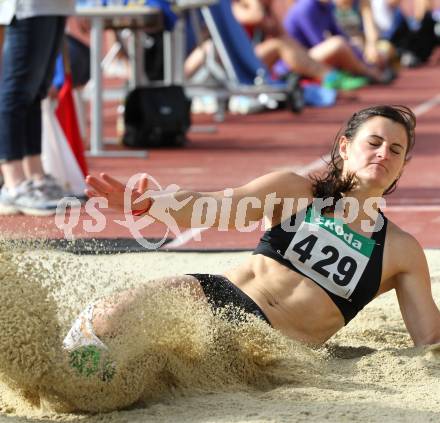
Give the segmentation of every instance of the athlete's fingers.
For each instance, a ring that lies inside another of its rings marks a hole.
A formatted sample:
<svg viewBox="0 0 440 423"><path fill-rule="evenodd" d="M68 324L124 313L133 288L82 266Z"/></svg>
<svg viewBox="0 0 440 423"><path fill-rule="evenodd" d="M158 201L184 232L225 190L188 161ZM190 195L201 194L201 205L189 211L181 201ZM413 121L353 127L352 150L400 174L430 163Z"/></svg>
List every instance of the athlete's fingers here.
<svg viewBox="0 0 440 423"><path fill-rule="evenodd" d="M140 180L139 183L138 191L141 195L142 194L146 191L147 191L148 185L148 179L147 175L143 175Z"/></svg>
<svg viewBox="0 0 440 423"><path fill-rule="evenodd" d="M90 198L95 197L99 197L102 196L93 190L89 189L85 189L84 191L86 195Z"/></svg>
<svg viewBox="0 0 440 423"><path fill-rule="evenodd" d="M125 185L120 182L109 175L105 173L101 173L100 175L102 179L114 188L118 190L123 191L125 190Z"/></svg>
<svg viewBox="0 0 440 423"><path fill-rule="evenodd" d="M98 178L94 176L90 175L86 178L86 180L87 184L92 188L99 193L108 193L113 191L113 190L112 186Z"/></svg>
<svg viewBox="0 0 440 423"><path fill-rule="evenodd" d="M94 178L93 176L89 174L90 175L87 175L85 179L85 183L88 185L93 184L93 180Z"/></svg>

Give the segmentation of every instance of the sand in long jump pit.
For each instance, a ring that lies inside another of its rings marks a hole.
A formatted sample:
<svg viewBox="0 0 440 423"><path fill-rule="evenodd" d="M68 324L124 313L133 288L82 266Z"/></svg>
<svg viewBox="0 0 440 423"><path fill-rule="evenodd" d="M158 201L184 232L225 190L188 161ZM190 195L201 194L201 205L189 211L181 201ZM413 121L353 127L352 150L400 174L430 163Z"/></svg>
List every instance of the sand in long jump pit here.
<svg viewBox="0 0 440 423"><path fill-rule="evenodd" d="M237 390L267 389L288 381L302 380L313 375L313 353L308 349L281 336L256 318L246 318L239 324L225 321L220 314L214 316L206 302L194 298L187 288L164 288L160 286L146 286L143 295L136 299L118 324L118 334L104 340L110 351L108 358L116 371L111 380L103 380L98 376L80 376L69 364L68 355L61 347L62 337L67 331L66 323L73 320L74 314L68 317L58 310L70 302L69 288L63 295L62 286L89 285L84 292L97 290L91 283L108 283L109 273L99 273L85 265L80 272L78 267L73 264L73 273L65 272L70 263L60 256L49 263L47 255L37 256L22 251L1 254L2 280L0 319L0 371L6 384L21 394L28 406L47 410L66 411L74 410L96 412L111 411L135 404L149 404L165 398L197 392L221 392ZM122 273L118 277L124 287L130 285L131 279Z"/></svg>
<svg viewBox="0 0 440 423"><path fill-rule="evenodd" d="M0 255L2 287L0 294L0 407L13 421L21 416L55 419L81 419L117 422L128 421L228 422L237 421L398 421L438 421L440 390L440 359L436 350L413 347L400 318L395 297L392 293L384 295L370 305L329 343L319 350L313 350L287 340L255 318L243 325L232 325L212 315L204 303L194 301L186 290L171 292L155 288L132 308L122 325L129 329L107 341L117 371L110 383L77 375L68 365L67 355L61 350L61 342L75 316L89 302L109 293L158 277L189 272L219 272L241 261L246 254L186 254L154 253L130 255L77 257L69 254L23 251ZM97 415L59 413L75 410L101 411L122 408L130 404L136 404L125 411ZM440 276L438 251L429 255L434 278ZM439 282L433 284L435 298L440 299Z"/></svg>

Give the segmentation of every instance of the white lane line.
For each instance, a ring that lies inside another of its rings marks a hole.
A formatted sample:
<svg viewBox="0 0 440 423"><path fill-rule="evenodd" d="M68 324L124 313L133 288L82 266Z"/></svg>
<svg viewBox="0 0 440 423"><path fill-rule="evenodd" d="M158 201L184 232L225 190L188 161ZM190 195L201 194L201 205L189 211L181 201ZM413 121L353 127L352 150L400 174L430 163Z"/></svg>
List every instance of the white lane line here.
<svg viewBox="0 0 440 423"><path fill-rule="evenodd" d="M439 94L415 107L413 111L416 116L420 116L426 113L436 106L440 104L440 92Z"/></svg>
<svg viewBox="0 0 440 423"><path fill-rule="evenodd" d="M193 229L189 229L183 232L177 237L172 241L163 245L162 249L175 248L180 247L188 242L193 239L197 239L198 236L203 232L210 228L195 228Z"/></svg>
<svg viewBox="0 0 440 423"><path fill-rule="evenodd" d="M331 156L329 153L308 164L294 170L298 175L304 176L317 171L324 167L326 163L330 160ZM191 240L194 236L202 234L200 233L207 229L205 228L201 229L190 229L186 231L169 243L163 246L165 248L174 248L182 246ZM418 117L426 113L436 106L440 104L440 92L439 94L415 107L413 109L414 114ZM392 206L387 209L393 211L403 211L404 207L408 212L410 207L423 207L412 210L416 211L428 211L425 207L434 207L434 211L440 210L437 206Z"/></svg>
<svg viewBox="0 0 440 423"><path fill-rule="evenodd" d="M388 212L388 211L393 212L417 212L415 213L422 212L440 212L440 205L414 205L408 204L410 205L397 205L386 207L384 207L384 210Z"/></svg>

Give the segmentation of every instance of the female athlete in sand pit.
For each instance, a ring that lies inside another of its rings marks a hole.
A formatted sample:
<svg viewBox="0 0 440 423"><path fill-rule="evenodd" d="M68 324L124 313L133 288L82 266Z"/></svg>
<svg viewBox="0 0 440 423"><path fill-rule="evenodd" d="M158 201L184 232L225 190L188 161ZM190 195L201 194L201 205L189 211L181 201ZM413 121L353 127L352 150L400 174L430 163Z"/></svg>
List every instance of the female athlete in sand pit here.
<svg viewBox="0 0 440 423"><path fill-rule="evenodd" d="M250 197L260 200L245 208L247 220L257 221L265 217L270 219L270 226L253 253L245 263L220 275L193 274L161 281L166 284L189 286L194 294L207 299L214 309L229 304L257 316L288 337L310 344L323 344L352 319L367 304L380 294L395 289L403 319L415 345L440 343L440 313L432 297L428 267L423 250L416 240L385 217L377 204L377 199L394 190L414 145L415 115L405 106L375 106L356 112L336 138L326 176L306 178L290 172L276 172L265 175L233 190L231 216L236 216L241 200ZM99 346L102 338L114 331L118 321L136 295L143 295L140 288L123 292L102 300L82 313L66 339L65 345L69 350L84 344L84 332ZM107 198L109 206L121 210L123 206L125 185L102 173L100 178L88 176L89 197L100 196ZM225 191L201 193L183 191L172 194L180 201L188 200L186 206L170 213L180 227L190 227L193 207L198 198L209 197L220 205ZM146 190L148 182L145 178L132 193L132 210L147 213L153 201L149 197L135 205L135 202ZM283 207L290 199L303 200L296 213L284 220ZM339 204L359 204L358 212L349 219L345 209L342 213L335 201L342 198ZM264 204L272 194L282 200L274 205L272 214ZM333 205L319 210L316 199L334 198ZM219 226L220 217L218 212L214 226ZM228 227L235 227L232 217Z"/></svg>

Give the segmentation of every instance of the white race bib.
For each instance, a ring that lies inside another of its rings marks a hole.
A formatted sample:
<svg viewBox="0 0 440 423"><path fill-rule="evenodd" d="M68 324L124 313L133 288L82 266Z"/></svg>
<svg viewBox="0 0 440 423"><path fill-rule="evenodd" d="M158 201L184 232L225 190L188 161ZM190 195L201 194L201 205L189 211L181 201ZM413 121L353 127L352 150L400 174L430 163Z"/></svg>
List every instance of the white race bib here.
<svg viewBox="0 0 440 423"><path fill-rule="evenodd" d="M284 254L284 258L291 262L297 269L327 290L341 297L348 299L355 289L370 259L375 243L373 239L367 238L355 232L341 222L335 221L335 219L326 217L313 212L313 208L309 208L305 218L289 245Z"/></svg>

